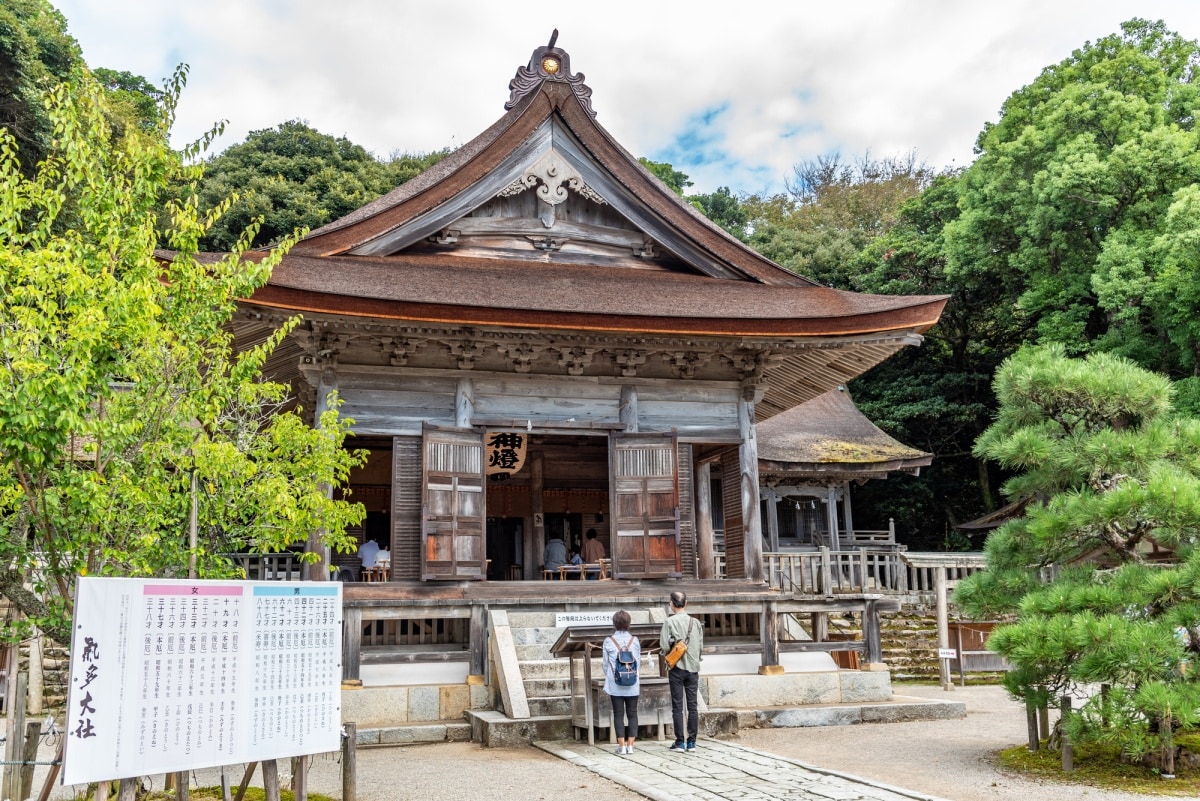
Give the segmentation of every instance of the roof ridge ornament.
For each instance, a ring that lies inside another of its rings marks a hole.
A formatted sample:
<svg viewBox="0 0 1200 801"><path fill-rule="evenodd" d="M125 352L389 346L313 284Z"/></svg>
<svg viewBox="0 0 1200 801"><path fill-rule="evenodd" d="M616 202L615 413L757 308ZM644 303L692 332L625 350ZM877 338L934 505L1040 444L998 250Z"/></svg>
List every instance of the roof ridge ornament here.
<svg viewBox="0 0 1200 801"><path fill-rule="evenodd" d="M504 108L511 111L521 100L537 91L546 80L568 84L586 112L593 118L597 115L591 105L592 90L584 84L585 77L583 73L571 74L569 56L564 50L554 46L558 37L558 30L554 29L548 45L536 48L527 66L518 68L515 76L509 83L510 97Z"/></svg>

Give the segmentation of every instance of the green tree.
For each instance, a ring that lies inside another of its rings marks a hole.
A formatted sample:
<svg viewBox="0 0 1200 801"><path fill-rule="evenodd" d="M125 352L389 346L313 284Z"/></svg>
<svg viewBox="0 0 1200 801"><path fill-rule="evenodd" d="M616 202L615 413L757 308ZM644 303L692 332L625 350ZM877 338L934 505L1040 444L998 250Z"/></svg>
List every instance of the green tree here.
<svg viewBox="0 0 1200 801"><path fill-rule="evenodd" d="M693 185L688 175L675 169L671 164L663 162L656 162L641 156L638 161L665 184L675 193L682 196L686 188Z"/></svg>
<svg viewBox="0 0 1200 801"><path fill-rule="evenodd" d="M103 109L102 90L86 74L52 91L47 106L54 145L31 179L21 172L13 136L0 136L0 565L0 590L37 626L60 642L68 642L74 577L81 575L185 575L192 561L202 576L229 576L235 568L219 554L232 550L276 551L320 531L333 547L348 547L344 528L363 519L362 506L328 498L327 488L342 484L362 456L342 449L348 423L331 410L312 428L294 412L282 411L286 388L260 380L263 361L296 320L261 345L235 354L228 325L238 300L263 284L288 244L258 259L241 258L252 230L225 256L198 258L197 243L228 203L208 212L192 197L166 206L170 225L164 244L177 252L171 260L156 258L160 205L166 186L198 180L201 168L185 166L184 157L165 144L183 74L164 95L155 131L131 129L115 140ZM189 519L195 503L197 544L190 544Z"/></svg>
<svg viewBox="0 0 1200 801"><path fill-rule="evenodd" d="M752 230L749 242L764 255L791 270L833 287L860 290L857 272L852 266L863 249L875 238L886 233L896 221L903 203L921 193L936 173L917 159L914 152L901 157L875 159L868 153L850 163L837 154L795 164L787 195L746 200Z"/></svg>
<svg viewBox="0 0 1200 801"><path fill-rule="evenodd" d="M687 195L686 199L709 219L729 233L744 242L748 240L748 226L750 222L750 213L742 204L738 197L727 187L720 187L712 193Z"/></svg>
<svg viewBox="0 0 1200 801"><path fill-rule="evenodd" d="M1170 749L1172 728L1200 724L1200 679L1193 668L1200 656L1200 553L1200 420L1178 415L1172 407L1170 381L1115 355L1098 353L1081 360L1068 358L1062 345L1022 350L1005 362L996 375L999 415L977 442L977 452L1017 473L1004 487L1010 498L1036 498L1022 518L1007 523L987 538L987 570L961 583L955 599L970 616L1015 615L1016 623L998 628L988 644L1015 665L1004 681L1011 693L1036 701L1099 684L1110 685L1108 694L1094 696L1067 723L1075 742L1094 740L1119 744L1128 755L1138 757Z"/></svg>
<svg viewBox="0 0 1200 801"><path fill-rule="evenodd" d="M322 134L301 121L292 120L274 128L250 132L245 142L232 146L209 160L197 188L201 204L211 206L236 193L239 198L201 241L205 250L228 251L235 247L243 231L255 221L261 221L250 245L256 247L284 240L298 230L315 228L349 213L385 193L444 158L446 150L424 155L393 154L384 162L345 138Z"/></svg>
<svg viewBox="0 0 1200 801"><path fill-rule="evenodd" d="M999 277L1009 288L1011 302L1033 321L1039 342L1062 342L1076 352L1103 350L1123 354L1152 369L1185 376L1200 368L1194 328L1176 323L1183 304L1175 296L1180 276L1172 267L1190 259L1178 249L1193 237L1198 219L1190 212L1200 176L1200 144L1194 120L1200 108L1200 47L1157 24L1135 19L1122 25L1122 32L1083 46L1005 101L998 123L986 127L977 141L979 156L962 178L961 216L945 233L951 272Z"/></svg>
<svg viewBox="0 0 1200 801"><path fill-rule="evenodd" d="M51 123L42 102L42 93L53 85L67 80L83 65L78 43L66 32L66 19L45 0L6 0L0 7L0 127L6 130L19 146L24 169L29 175L45 153L51 134Z"/></svg>

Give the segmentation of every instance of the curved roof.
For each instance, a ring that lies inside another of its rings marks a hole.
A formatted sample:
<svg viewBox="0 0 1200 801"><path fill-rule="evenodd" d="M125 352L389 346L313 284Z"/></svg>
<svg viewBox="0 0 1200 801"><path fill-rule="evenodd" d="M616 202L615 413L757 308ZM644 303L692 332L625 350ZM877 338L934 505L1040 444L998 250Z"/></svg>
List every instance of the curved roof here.
<svg viewBox="0 0 1200 801"><path fill-rule="evenodd" d="M512 81L507 113L480 135L416 178L300 240L252 302L311 313L480 324L618 331L818 337L925 331L939 319L946 296L867 296L822 287L771 262L716 226L651 174L597 123L583 75L571 73L569 55L552 45L538 48ZM510 211L524 203L524 217ZM465 229L469 243L458 240Z"/></svg>
<svg viewBox="0 0 1200 801"><path fill-rule="evenodd" d="M864 473L885 474L892 471L914 471L931 463L932 455L900 443L877 427L859 411L847 391L839 387L758 424L757 432L760 472L765 474Z"/></svg>

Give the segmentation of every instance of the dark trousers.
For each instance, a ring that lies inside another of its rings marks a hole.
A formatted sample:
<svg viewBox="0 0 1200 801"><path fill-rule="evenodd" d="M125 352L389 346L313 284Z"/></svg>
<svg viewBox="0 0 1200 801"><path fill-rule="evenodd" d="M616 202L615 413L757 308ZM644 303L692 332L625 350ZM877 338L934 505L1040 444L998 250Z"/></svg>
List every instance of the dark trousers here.
<svg viewBox="0 0 1200 801"><path fill-rule="evenodd" d="M617 739L636 738L638 731L638 706L639 696L610 696L612 704L612 714Z"/></svg>
<svg viewBox="0 0 1200 801"><path fill-rule="evenodd" d="M686 741L695 742L698 732L698 673L684 670L678 667L671 669L668 674L672 709L672 718L676 742L684 742L684 707L686 699L687 721L687 732Z"/></svg>

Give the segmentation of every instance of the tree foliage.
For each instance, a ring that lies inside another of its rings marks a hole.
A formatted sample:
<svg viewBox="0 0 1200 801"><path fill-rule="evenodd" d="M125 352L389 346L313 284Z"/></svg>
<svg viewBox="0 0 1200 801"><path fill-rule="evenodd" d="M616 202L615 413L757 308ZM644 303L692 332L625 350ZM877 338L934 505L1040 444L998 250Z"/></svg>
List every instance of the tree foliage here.
<svg viewBox="0 0 1200 801"><path fill-rule="evenodd" d="M191 559L203 576L230 576L233 567L220 553L235 550L274 551L303 540L316 529L335 547L349 545L343 530L363 517L362 506L328 498L327 488L341 484L361 457L341 448L348 423L331 410L315 429L283 409L285 388L259 380L264 359L296 321L256 348L235 354L227 326L237 301L265 282L284 250L243 258L253 230L222 258L197 258L198 243L228 204L209 211L192 195L165 207L170 223L164 243L178 254L166 262L155 257L163 192L170 185L195 183L201 170L165 144L183 74L165 92L153 131L132 127L116 138L104 113L102 89L85 73L52 91L46 108L54 139L32 178L22 173L13 136L0 136L0 565L0 591L46 633L67 643L75 575L185 575ZM196 503L199 544L189 546L189 515Z"/></svg>
<svg viewBox="0 0 1200 801"><path fill-rule="evenodd" d="M1015 615L1016 623L998 628L988 644L1015 665L1004 681L1013 694L1038 700L1095 684L1109 684L1111 693L1094 697L1068 725L1074 739L1116 741L1131 755L1140 756L1168 743L1173 725L1200 725L1200 678L1194 668L1200 656L1200 441L1200 420L1178 415L1171 404L1171 382L1118 356L1102 353L1079 360L1069 358L1063 345L1024 349L1003 364L995 381L1001 412L977 443L977 451L1016 473L1004 488L1009 497L1035 497L1024 517L1007 523L987 538L987 570L961 583L955 599L971 616Z"/></svg>
<svg viewBox="0 0 1200 801"><path fill-rule="evenodd" d="M859 254L873 239L887 232L898 218L902 203L918 195L933 179L935 172L918 160L915 154L878 159L867 153L852 162L835 153L795 165L787 194L747 200L753 232L749 241L756 249L781 265L827 285L845 289L860 289L855 262Z"/></svg>
<svg viewBox="0 0 1200 801"><path fill-rule="evenodd" d="M250 132L246 140L209 159L198 189L201 204L211 206L236 193L239 198L201 240L204 249L225 252L235 247L243 231L254 222L259 225L250 245L257 247L284 240L298 230L308 230L337 219L389 191L441 160L449 150L419 155L395 154L383 161L347 139L323 134L295 119L273 128Z"/></svg>
<svg viewBox="0 0 1200 801"><path fill-rule="evenodd" d="M6 130L20 148L23 167L28 175L45 154L51 134L51 122L42 103L42 93L57 83L69 80L74 72L83 65L78 43L66 32L66 19L45 0L6 0L0 7L0 127Z"/></svg>
<svg viewBox="0 0 1200 801"><path fill-rule="evenodd" d="M1195 122L1200 106L1200 46L1167 30L1163 24L1134 19L1122 25L1122 32L1085 45L1007 99L998 122L985 128L978 141L979 156L962 178L961 215L945 233L950 271L961 275L998 276L1009 288L1011 302L1031 319L1039 341L1064 343L1075 352L1102 350L1123 354L1150 368L1183 376L1196 371L1199 344L1194 327L1194 272L1183 267L1195 262L1200 148Z"/></svg>

